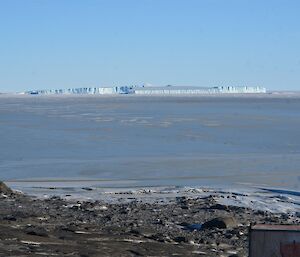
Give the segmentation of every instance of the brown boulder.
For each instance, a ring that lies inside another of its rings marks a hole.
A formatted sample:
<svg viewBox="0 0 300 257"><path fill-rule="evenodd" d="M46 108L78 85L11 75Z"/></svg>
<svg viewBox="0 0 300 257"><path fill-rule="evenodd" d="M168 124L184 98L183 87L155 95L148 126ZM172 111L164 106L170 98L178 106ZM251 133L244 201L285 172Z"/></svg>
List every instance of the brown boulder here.
<svg viewBox="0 0 300 257"><path fill-rule="evenodd" d="M236 221L233 217L217 217L219 218L215 218L206 222L202 225L202 229L211 229L216 228L223 229L236 227L238 225Z"/></svg>

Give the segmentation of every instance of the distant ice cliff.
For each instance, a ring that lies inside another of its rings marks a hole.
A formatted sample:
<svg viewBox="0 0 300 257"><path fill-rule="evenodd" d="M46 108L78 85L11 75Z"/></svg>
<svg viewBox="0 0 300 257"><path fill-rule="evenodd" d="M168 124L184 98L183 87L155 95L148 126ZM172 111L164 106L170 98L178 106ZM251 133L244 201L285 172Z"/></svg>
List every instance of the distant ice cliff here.
<svg viewBox="0 0 300 257"><path fill-rule="evenodd" d="M209 87L189 87L167 86L163 87L145 86L118 86L114 87L85 87L81 88L59 89L37 90L32 90L24 92L25 94L38 95L43 95L66 94L81 94L108 95L125 94L148 95L184 95L207 94L234 94L257 93L266 93L266 88L258 86L241 86L237 87L231 86Z"/></svg>

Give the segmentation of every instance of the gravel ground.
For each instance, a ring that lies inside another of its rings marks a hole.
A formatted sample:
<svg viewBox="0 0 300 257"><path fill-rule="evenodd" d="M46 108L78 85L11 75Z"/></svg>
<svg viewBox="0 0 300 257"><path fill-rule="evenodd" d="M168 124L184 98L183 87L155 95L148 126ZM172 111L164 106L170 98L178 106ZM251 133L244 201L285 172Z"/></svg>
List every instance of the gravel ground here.
<svg viewBox="0 0 300 257"><path fill-rule="evenodd" d="M2 183L0 183L0 256L143 256L247 256L248 248L248 231L251 223L297 224L299 220L296 215L276 214L239 207L218 204L212 196L197 198L178 197L168 202L146 202L134 199L129 202L121 203L109 203L98 201L69 201L56 197L45 199L40 199L13 192Z"/></svg>

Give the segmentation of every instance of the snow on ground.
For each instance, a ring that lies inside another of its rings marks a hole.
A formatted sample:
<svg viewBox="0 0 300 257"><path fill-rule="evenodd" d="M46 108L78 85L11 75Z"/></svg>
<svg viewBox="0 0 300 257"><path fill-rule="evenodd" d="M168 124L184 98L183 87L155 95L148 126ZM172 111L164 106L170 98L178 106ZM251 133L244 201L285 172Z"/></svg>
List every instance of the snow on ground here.
<svg viewBox="0 0 300 257"><path fill-rule="evenodd" d="M227 186L221 187L159 187L141 187L135 188L125 187L107 188L94 186L88 183L77 183L72 185L64 186L59 183L45 184L38 186L31 183L27 184L12 184L8 184L15 189L40 198L46 198L54 196L59 196L63 198L72 200L76 199L81 200L102 200L108 202L123 202L135 200L150 202L159 202L166 203L173 200L177 197L185 196L189 198L206 197L212 195L220 204L237 206L276 213L300 213L300 192L274 188L251 186L239 186L231 188Z"/></svg>

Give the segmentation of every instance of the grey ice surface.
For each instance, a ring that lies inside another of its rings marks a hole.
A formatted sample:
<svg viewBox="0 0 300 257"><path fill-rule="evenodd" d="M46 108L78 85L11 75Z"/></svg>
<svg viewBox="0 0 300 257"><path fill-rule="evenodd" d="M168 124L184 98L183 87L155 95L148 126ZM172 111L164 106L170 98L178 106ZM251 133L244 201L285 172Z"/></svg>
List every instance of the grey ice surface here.
<svg viewBox="0 0 300 257"><path fill-rule="evenodd" d="M88 96L72 97L22 96L0 96L0 180L10 181L21 180L82 180L91 181L99 187L173 186L228 185L241 183L288 189L300 191L300 98L272 97L126 97L102 97Z"/></svg>

